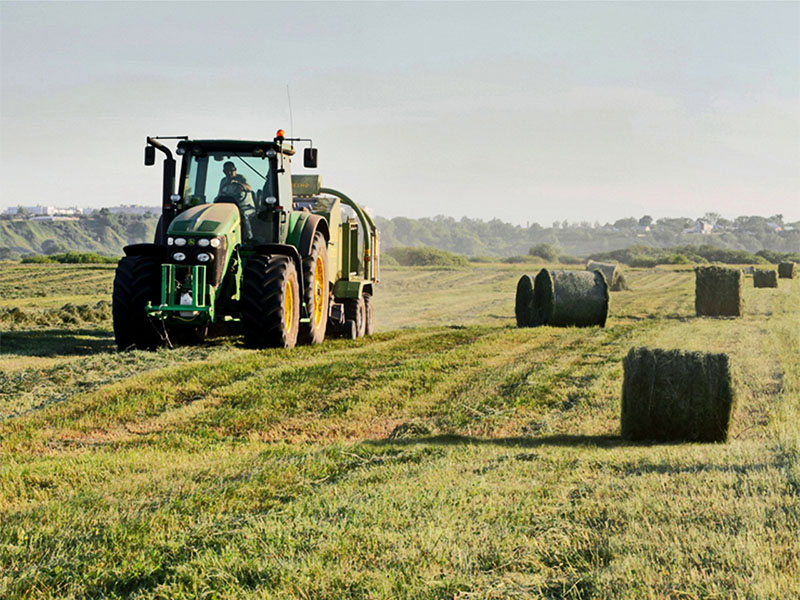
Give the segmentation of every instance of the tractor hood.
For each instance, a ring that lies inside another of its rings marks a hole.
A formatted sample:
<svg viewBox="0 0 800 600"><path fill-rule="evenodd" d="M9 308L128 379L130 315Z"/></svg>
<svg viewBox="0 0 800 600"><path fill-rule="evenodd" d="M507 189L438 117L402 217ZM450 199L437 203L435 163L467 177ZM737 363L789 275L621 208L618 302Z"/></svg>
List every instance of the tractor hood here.
<svg viewBox="0 0 800 600"><path fill-rule="evenodd" d="M168 235L185 235L200 234L206 236L215 236L229 234L235 229L239 228L240 219L238 207L234 204L211 204L192 207L177 215L170 224L168 231Z"/></svg>

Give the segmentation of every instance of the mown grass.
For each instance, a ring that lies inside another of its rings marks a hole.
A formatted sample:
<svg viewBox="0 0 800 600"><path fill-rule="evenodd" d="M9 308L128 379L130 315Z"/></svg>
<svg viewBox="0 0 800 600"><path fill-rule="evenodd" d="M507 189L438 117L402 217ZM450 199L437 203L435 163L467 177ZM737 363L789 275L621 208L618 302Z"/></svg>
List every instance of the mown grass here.
<svg viewBox="0 0 800 600"><path fill-rule="evenodd" d="M793 598L800 594L800 457L798 374L800 286L784 279L777 290L746 288L743 319L698 319L693 316L693 273L679 269L628 271L632 291L613 294L607 329L513 328L513 292L519 268L482 266L446 270L386 268L377 306L381 334L354 343L338 340L287 351L248 351L235 339L152 353L113 353L108 329L13 332L12 345L2 347L4 386L0 401L0 597L273 598ZM633 344L731 353L738 395L729 444L628 444L618 437L622 357Z"/></svg>

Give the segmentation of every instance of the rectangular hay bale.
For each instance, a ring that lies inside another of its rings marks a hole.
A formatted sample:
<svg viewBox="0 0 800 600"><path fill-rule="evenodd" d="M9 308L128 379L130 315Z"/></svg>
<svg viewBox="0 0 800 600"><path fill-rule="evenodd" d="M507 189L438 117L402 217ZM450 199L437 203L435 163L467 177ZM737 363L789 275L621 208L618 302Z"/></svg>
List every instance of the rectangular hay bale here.
<svg viewBox="0 0 800 600"><path fill-rule="evenodd" d="M714 266L695 267L696 280L695 293L695 299L696 315L701 316L741 316L743 311L742 291L743 283L743 273L738 269Z"/></svg>
<svg viewBox="0 0 800 600"><path fill-rule="evenodd" d="M793 279L797 272L797 264L794 262L781 262L778 266L778 274L780 278Z"/></svg>
<svg viewBox="0 0 800 600"><path fill-rule="evenodd" d="M754 288L778 288L778 275L777 271L769 269L755 269L753 273Z"/></svg>
<svg viewBox="0 0 800 600"><path fill-rule="evenodd" d="M731 377L729 356L724 354L655 349L640 347L631 349L623 361L624 373L621 413L622 437L631 440L722 442L727 440L730 420L734 405L734 392Z"/></svg>

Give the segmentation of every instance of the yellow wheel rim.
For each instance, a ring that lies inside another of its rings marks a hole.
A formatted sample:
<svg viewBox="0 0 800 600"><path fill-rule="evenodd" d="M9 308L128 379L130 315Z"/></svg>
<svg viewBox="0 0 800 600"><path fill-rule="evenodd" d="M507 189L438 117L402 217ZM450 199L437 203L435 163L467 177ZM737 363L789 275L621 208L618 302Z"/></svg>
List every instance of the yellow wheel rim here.
<svg viewBox="0 0 800 600"><path fill-rule="evenodd" d="M321 323L323 318L324 290L325 275L324 272L324 264L321 257L317 257L315 264L313 289L314 303L314 323L315 327Z"/></svg>
<svg viewBox="0 0 800 600"><path fill-rule="evenodd" d="M291 282L287 281L285 288L284 306L285 328L287 332L291 330L293 320L294 304L294 291Z"/></svg>

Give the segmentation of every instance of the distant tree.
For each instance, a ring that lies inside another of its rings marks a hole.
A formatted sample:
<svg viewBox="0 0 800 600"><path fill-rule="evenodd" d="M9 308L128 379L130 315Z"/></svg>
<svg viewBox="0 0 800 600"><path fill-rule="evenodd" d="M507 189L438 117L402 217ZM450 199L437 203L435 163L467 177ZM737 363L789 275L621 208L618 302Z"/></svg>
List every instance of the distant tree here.
<svg viewBox="0 0 800 600"><path fill-rule="evenodd" d="M4 247L0 247L0 260L12 260L17 258L18 256L11 248L3 246Z"/></svg>
<svg viewBox="0 0 800 600"><path fill-rule="evenodd" d="M648 215L644 215L639 219L638 224L639 226L643 227L647 227L651 225L652 225L653 221L652 217Z"/></svg>
<svg viewBox="0 0 800 600"><path fill-rule="evenodd" d="M556 262L561 254L562 253L560 248L552 244L546 243L542 243L534 245L530 248L528 254L532 256L538 256L550 262Z"/></svg>
<svg viewBox="0 0 800 600"><path fill-rule="evenodd" d="M783 224L783 218L784 218L782 214L776 214L769 217L768 218L768 222L773 222L777 224L782 226Z"/></svg>
<svg viewBox="0 0 800 600"><path fill-rule="evenodd" d="M47 239L42 243L41 248L42 252L47 255L62 253L67 251L68 249L67 245L63 242L59 240L51 239Z"/></svg>
<svg viewBox="0 0 800 600"><path fill-rule="evenodd" d="M620 219L614 222L614 227L621 229L630 229L635 227L638 223L637 219L631 218L626 218L624 219Z"/></svg>

